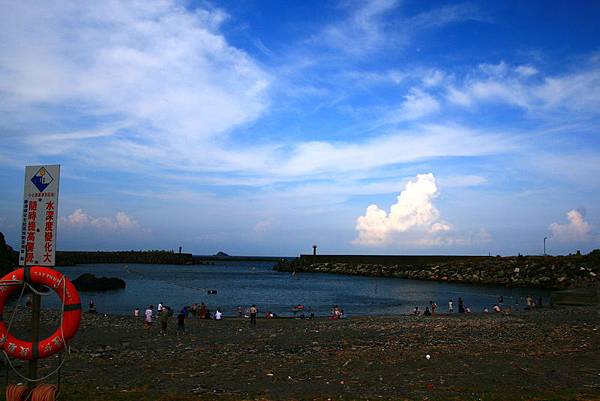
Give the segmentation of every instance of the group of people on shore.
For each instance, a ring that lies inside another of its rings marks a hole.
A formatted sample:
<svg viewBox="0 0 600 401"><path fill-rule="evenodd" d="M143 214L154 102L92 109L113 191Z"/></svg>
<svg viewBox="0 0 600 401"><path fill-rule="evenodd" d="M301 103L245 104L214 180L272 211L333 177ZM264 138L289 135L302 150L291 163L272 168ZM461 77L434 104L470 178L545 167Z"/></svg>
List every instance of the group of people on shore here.
<svg viewBox="0 0 600 401"><path fill-rule="evenodd" d="M219 307L213 314L206 306L203 301L200 305L194 304L191 306L184 306L180 311L176 317L177 323L177 335L185 333L185 319L192 318L208 320L212 319L217 320L222 320L224 316ZM155 320L160 321L160 334L166 335L169 319L175 315L171 307L162 303L164 302L159 302L156 309L156 314L152 304L148 306L143 315L144 321L144 326L146 330L150 330ZM247 309L249 316L243 315L241 305L236 310L239 316L250 317L250 324L255 326L258 310L254 304ZM134 317L140 317L140 308L135 308L133 313Z"/></svg>
<svg viewBox="0 0 600 401"><path fill-rule="evenodd" d="M502 296L500 296L497 303L494 304L492 308L492 312L497 313L511 314L513 311L517 311L521 309L519 297L518 299L517 297L514 305L505 305L504 301ZM543 299L540 295L537 302L531 295L525 296L525 305L522 310L530 310L544 306L543 305ZM484 313L489 313L490 311L486 306L483 310Z"/></svg>
<svg viewBox="0 0 600 401"><path fill-rule="evenodd" d="M152 326L155 318L160 322L160 334L166 335L167 331L168 323L170 319L174 314L172 308L160 302L158 305L156 316L154 313L154 305L149 305L144 313L144 327L146 330L150 330ZM177 317L177 333L179 334L184 332L185 328L185 319L181 317L181 312ZM139 310L137 307L134 311L134 316L139 318Z"/></svg>
<svg viewBox="0 0 600 401"><path fill-rule="evenodd" d="M517 296L515 306L509 305L505 305L503 296L499 296L498 301L492 306L491 311L497 313L509 314L520 309L519 299ZM429 301L429 304L422 313L418 306L415 306L411 314L415 316L432 316L436 315L437 304L433 301ZM543 300L541 296L539 298L537 303L532 296L528 295L525 299L527 305L522 309L529 310L542 306ZM458 313L472 313L471 308L465 305L462 297L458 297ZM449 299L447 313L450 314L454 313L454 303L453 299ZM484 307L482 311L484 313L490 313L490 309Z"/></svg>
<svg viewBox="0 0 600 401"><path fill-rule="evenodd" d="M334 305L331 310L331 313L329 319L334 320L345 318L344 310L339 307L338 305Z"/></svg>
<svg viewBox="0 0 600 401"><path fill-rule="evenodd" d="M133 312L134 317L143 317L145 330L150 330L156 320L160 323L160 333L164 335L167 331L169 321L174 315L173 308L159 301L155 310L154 305L149 305L142 316L139 308L135 308ZM224 316L219 307L213 314L208 308L204 302L190 306L184 306L176 316L177 324L177 334L181 334L185 332L185 321L190 318L203 320L206 319L223 320ZM255 303L244 309L241 305L234 309L234 316L241 318L249 318L251 327L256 325L256 321L259 310ZM311 319L316 316L312 311L308 317L305 314L306 310L303 305L297 304L293 308L294 317L302 319L306 318ZM333 305L329 319L338 319L345 318L344 310L337 305ZM280 317L276 313L268 311L264 315L265 319L272 319Z"/></svg>

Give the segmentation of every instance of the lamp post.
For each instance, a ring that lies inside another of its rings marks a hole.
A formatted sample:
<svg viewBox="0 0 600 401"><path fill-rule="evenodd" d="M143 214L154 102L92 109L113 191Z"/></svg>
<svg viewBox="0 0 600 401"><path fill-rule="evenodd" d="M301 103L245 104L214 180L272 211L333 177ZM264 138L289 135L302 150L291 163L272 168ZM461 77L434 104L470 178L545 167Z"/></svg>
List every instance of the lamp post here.
<svg viewBox="0 0 600 401"><path fill-rule="evenodd" d="M544 248L543 255L546 256L546 243L547 237L544 237L543 241L544 240L543 244L544 242L543 250Z"/></svg>

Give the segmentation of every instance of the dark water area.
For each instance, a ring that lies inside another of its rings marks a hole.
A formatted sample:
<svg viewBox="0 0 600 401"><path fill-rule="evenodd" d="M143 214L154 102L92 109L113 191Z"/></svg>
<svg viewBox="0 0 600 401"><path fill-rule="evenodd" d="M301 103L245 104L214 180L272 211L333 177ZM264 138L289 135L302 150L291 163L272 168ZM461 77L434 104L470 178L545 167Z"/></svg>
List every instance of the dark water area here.
<svg viewBox="0 0 600 401"><path fill-rule="evenodd" d="M542 296L544 304L548 304L550 292L545 290L520 288L510 288L388 278L365 277L318 273L301 273L294 276L286 272L272 271L273 262L218 262L214 265L201 265L93 264L56 268L73 280L83 273L91 273L97 276L116 277L126 280L127 286L125 290L96 293L80 293L85 311L90 298L95 302L99 313L130 315L137 306L142 312L150 304L157 305L160 301L178 311L185 305L204 302L212 312L218 307L227 316L235 316L238 305L246 308L253 304L258 305L260 317L269 310L281 316L293 316L292 307L298 304L303 304L308 312L312 311L317 316L327 316L333 305L339 305L347 316L396 315L410 313L416 305L423 311L431 299L438 304L438 312L447 313L449 299L453 299L455 313L458 307L458 298L462 297L465 303L475 313L481 312L484 307L491 308L501 295L505 304L523 309L525 296L532 295L536 301ZM57 296L44 297L43 305L49 307L59 306ZM216 294L208 294L208 290L216 290Z"/></svg>

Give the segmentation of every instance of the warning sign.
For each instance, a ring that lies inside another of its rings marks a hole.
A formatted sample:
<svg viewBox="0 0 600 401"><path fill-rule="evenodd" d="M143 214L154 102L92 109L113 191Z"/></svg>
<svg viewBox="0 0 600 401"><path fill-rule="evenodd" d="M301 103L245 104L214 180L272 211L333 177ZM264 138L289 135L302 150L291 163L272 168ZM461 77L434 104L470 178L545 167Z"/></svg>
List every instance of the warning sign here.
<svg viewBox="0 0 600 401"><path fill-rule="evenodd" d="M30 265L55 266L56 235L60 165L48 165L46 166L26 166L22 222L21 245L19 260L19 265Z"/></svg>

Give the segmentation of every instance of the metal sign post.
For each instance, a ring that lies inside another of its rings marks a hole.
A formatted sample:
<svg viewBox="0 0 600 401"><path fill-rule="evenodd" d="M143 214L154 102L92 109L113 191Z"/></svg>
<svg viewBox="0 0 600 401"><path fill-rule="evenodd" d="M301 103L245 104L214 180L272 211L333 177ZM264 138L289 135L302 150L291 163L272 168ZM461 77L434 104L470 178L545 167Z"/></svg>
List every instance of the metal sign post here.
<svg viewBox="0 0 600 401"><path fill-rule="evenodd" d="M39 341L40 325L41 297L41 296L34 293L32 297L32 320L31 324L32 328L32 341L35 345ZM33 359L28 362L28 377L32 379L37 379L37 359ZM35 382L29 382L28 384L31 390L35 386Z"/></svg>
<svg viewBox="0 0 600 401"><path fill-rule="evenodd" d="M25 174L22 222L21 246L18 263L26 268L33 265L55 267L55 258L57 223L60 165L46 165L44 166L26 166ZM32 296L32 340L35 347L39 341L40 323L41 296L34 292ZM37 379L37 359L32 359L29 363L29 377L33 380ZM31 388L35 382L29 382Z"/></svg>

